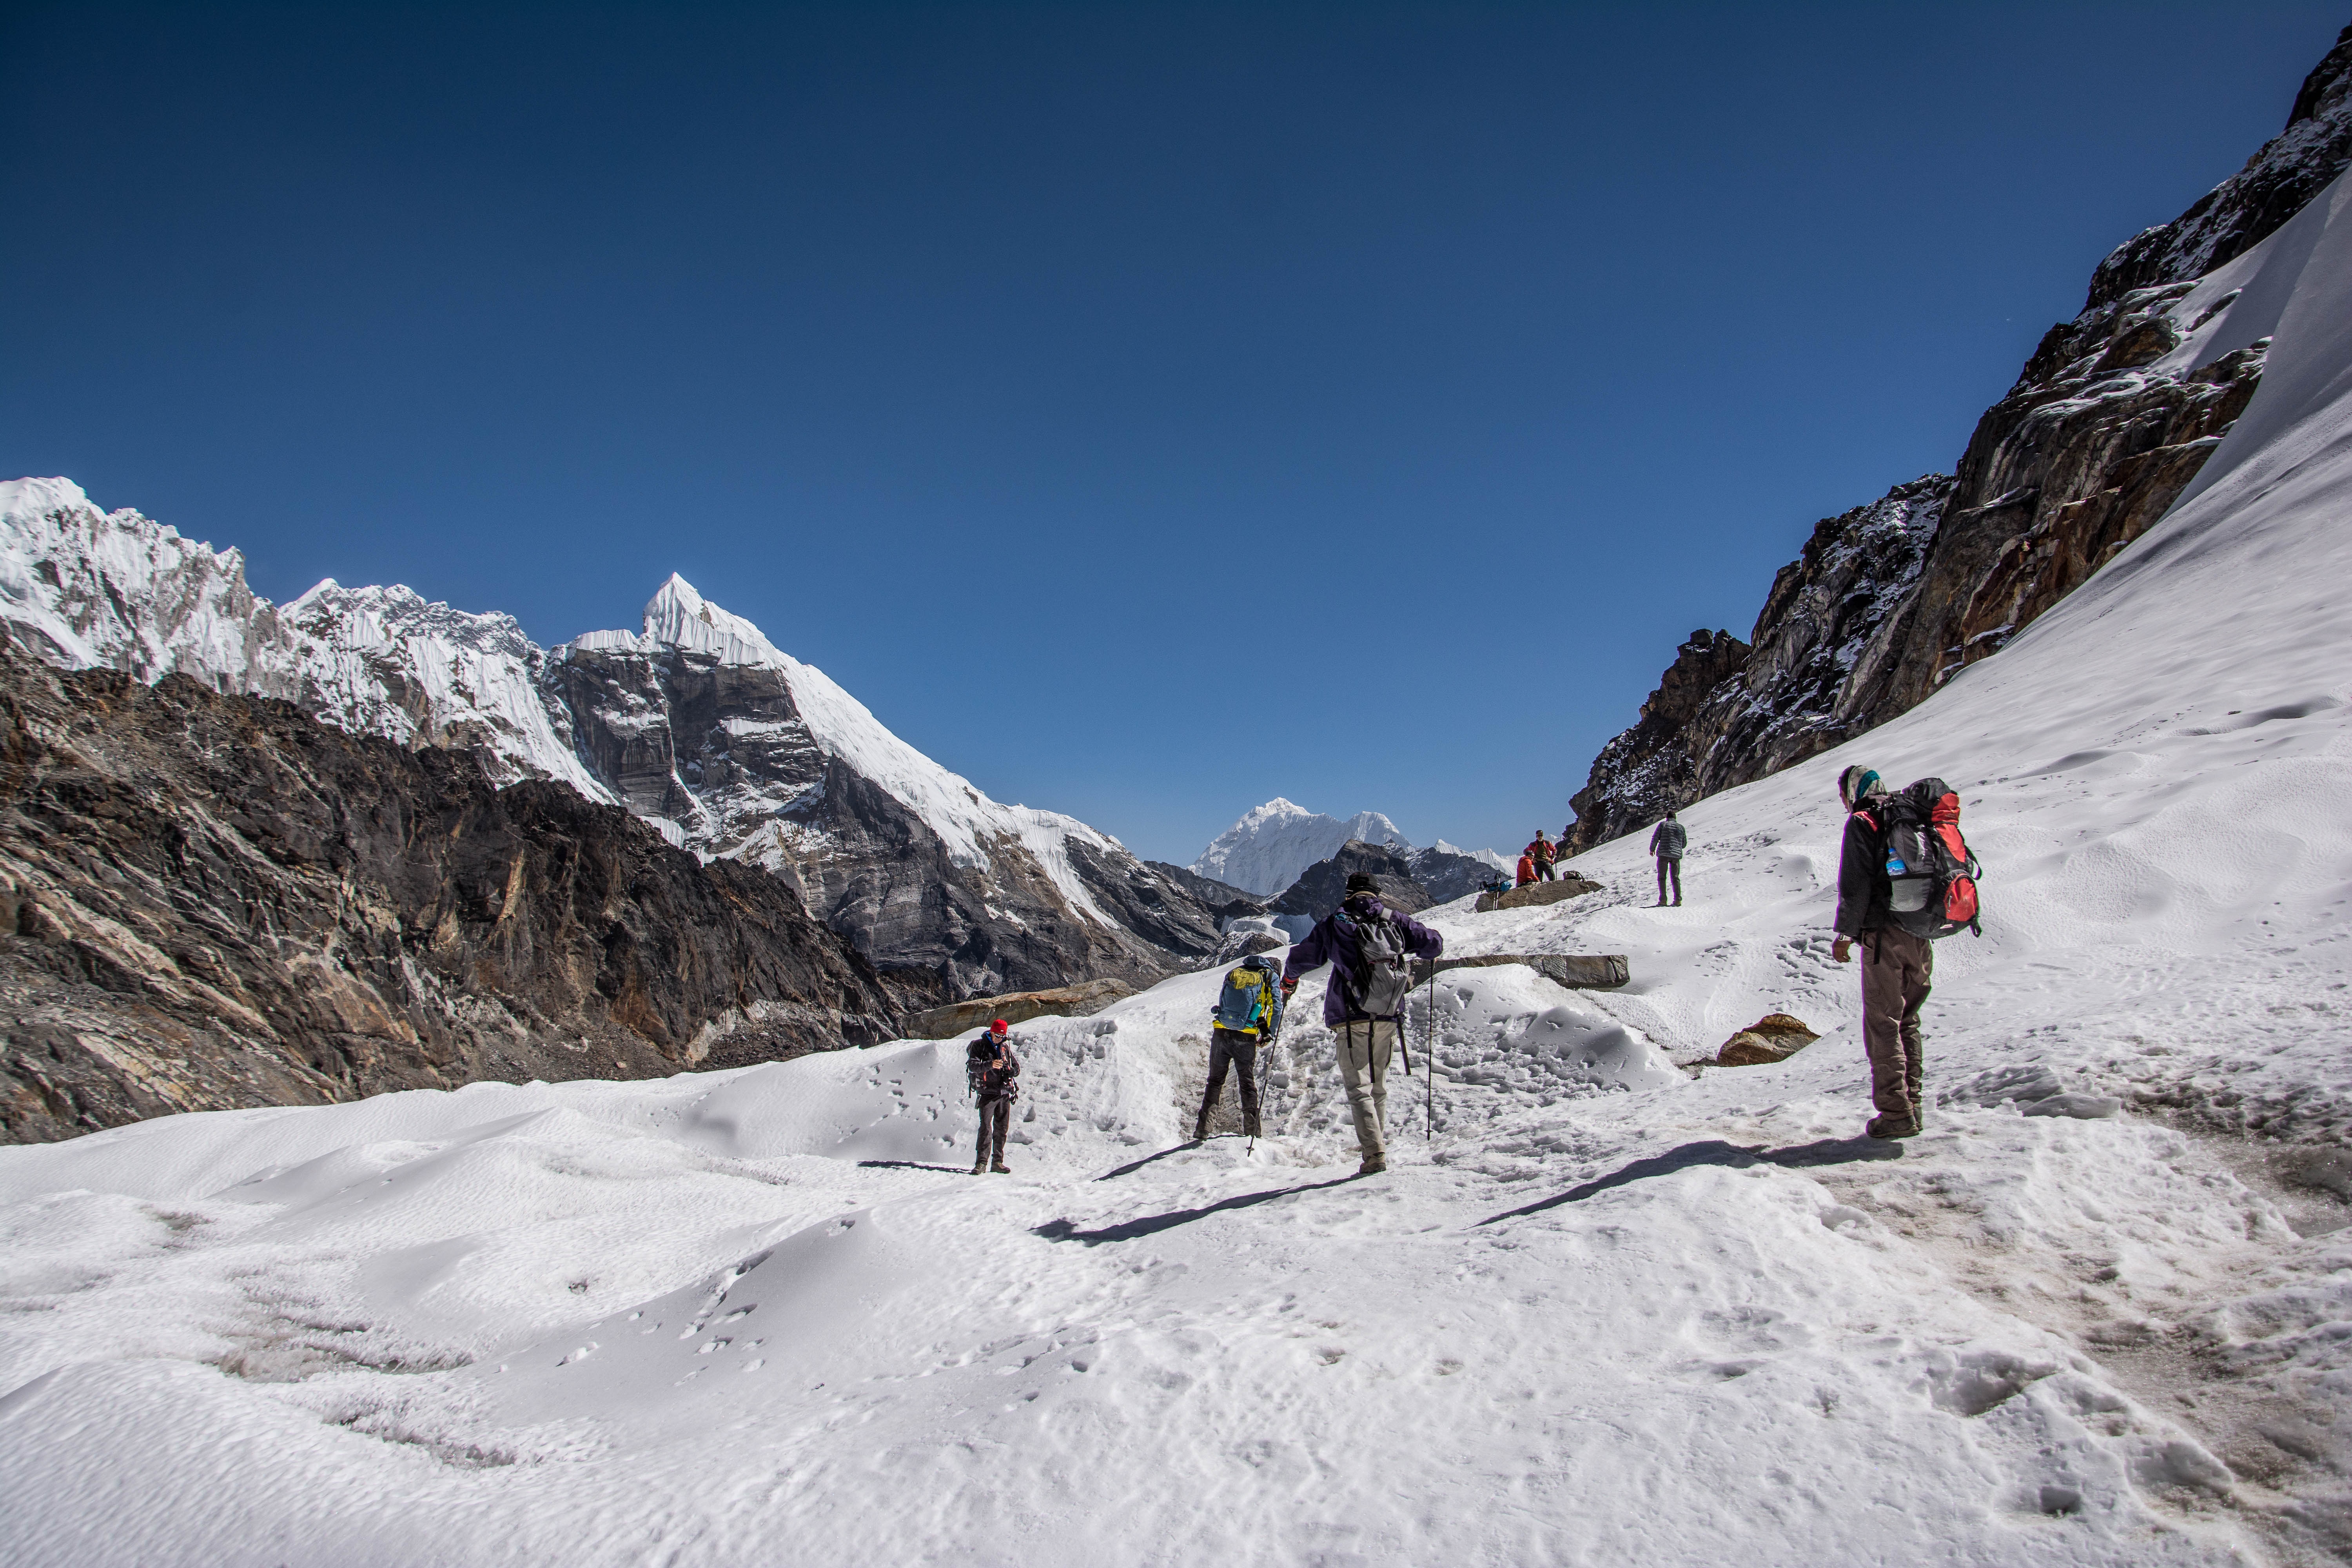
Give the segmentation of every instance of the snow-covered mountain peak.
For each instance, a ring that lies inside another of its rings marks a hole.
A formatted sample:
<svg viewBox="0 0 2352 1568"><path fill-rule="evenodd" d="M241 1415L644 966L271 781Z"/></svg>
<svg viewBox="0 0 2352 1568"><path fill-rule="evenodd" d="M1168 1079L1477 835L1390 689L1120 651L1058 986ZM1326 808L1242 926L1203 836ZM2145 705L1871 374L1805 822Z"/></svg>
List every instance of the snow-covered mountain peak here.
<svg viewBox="0 0 2352 1568"><path fill-rule="evenodd" d="M1245 814L1212 842L1189 868L1194 872L1256 894L1277 894L1288 888L1297 876L1351 840L1411 848L1410 843L1385 815L1366 811L1344 820L1309 811L1279 795Z"/></svg>
<svg viewBox="0 0 2352 1568"><path fill-rule="evenodd" d="M798 663L777 648L753 623L705 600L680 574L673 573L644 608L644 633L648 641L715 656L726 664L794 668Z"/></svg>

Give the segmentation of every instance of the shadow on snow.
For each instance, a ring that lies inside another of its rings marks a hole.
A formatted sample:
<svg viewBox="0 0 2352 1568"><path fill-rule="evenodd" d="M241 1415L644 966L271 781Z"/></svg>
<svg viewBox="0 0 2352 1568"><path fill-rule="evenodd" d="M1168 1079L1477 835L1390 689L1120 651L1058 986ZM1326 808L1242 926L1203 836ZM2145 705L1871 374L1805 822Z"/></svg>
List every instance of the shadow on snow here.
<svg viewBox="0 0 2352 1568"><path fill-rule="evenodd" d="M1051 1241L1075 1241L1087 1246L1137 1239L1220 1213L1247 1208L1294 1194L1343 1185L1359 1178L1352 1175L1326 1181L1237 1195L1199 1207L1166 1212L1091 1230L1082 1230L1072 1221L1062 1217L1033 1228L1033 1233Z"/></svg>
<svg viewBox="0 0 2352 1568"><path fill-rule="evenodd" d="M1685 1144L1661 1154L1636 1160L1610 1173L1541 1200L1489 1217L1477 1223L1485 1226L1548 1210L1565 1204L1581 1201L1613 1188L1699 1166L1712 1165L1741 1170L1762 1163L1795 1169L1845 1163L1898 1159L1903 1155L1899 1142L1864 1138L1822 1141L1779 1150L1752 1148L1713 1140Z"/></svg>

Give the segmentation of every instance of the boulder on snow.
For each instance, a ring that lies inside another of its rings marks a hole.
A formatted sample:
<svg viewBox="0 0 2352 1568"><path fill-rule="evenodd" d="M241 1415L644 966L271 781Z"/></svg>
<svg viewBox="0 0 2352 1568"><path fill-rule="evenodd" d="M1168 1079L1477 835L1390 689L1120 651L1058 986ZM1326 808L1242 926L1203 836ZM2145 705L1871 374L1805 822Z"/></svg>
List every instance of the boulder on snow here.
<svg viewBox="0 0 2352 1568"><path fill-rule="evenodd" d="M1719 1049L1713 1065L1723 1067L1769 1064L1784 1060L1821 1037L1791 1014L1771 1013L1732 1036Z"/></svg>
<svg viewBox="0 0 2352 1568"><path fill-rule="evenodd" d="M1602 885L1572 871L1557 871L1558 879L1550 882L1539 881L1505 892L1482 894L1477 901L1475 911L1482 913L1503 910L1546 905L1585 894L1601 890Z"/></svg>
<svg viewBox="0 0 2352 1568"><path fill-rule="evenodd" d="M1050 1015L1070 1017L1087 1016L1133 993L1133 988L1116 979L1101 979L1054 989L969 999L913 1015L907 1019L908 1039L941 1039L982 1027L998 1016L1016 1024Z"/></svg>
<svg viewBox="0 0 2352 1568"><path fill-rule="evenodd" d="M1511 954L1506 953L1441 959L1416 965L1415 984L1424 983L1434 973L1454 969L1521 964L1529 967L1562 987L1572 989L1612 989L1624 985L1630 980L1630 964L1626 954Z"/></svg>

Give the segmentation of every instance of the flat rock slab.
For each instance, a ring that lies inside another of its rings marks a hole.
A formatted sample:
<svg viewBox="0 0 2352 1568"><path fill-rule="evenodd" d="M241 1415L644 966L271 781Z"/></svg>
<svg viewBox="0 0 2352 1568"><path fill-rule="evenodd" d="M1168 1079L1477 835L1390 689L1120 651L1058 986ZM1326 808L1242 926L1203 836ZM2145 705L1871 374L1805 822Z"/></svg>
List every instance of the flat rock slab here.
<svg viewBox="0 0 2352 1568"><path fill-rule="evenodd" d="M1419 968L1417 979L1424 983L1433 973L1460 968L1525 964L1562 986L1574 989L1612 989L1626 984L1631 977L1627 955L1530 954L1490 954L1459 958L1443 958Z"/></svg>
<svg viewBox="0 0 2352 1568"><path fill-rule="evenodd" d="M1547 905L1570 898L1601 890L1602 884L1572 873L1565 873L1553 881L1538 881L1504 892L1481 894L1475 906L1476 912Z"/></svg>
<svg viewBox="0 0 2352 1568"><path fill-rule="evenodd" d="M910 1016L906 1021L907 1037L914 1039L941 1039L982 1027L998 1016L1013 1025L1048 1015L1074 1017L1087 1016L1133 993L1132 987L1117 979L1101 979L1054 989L969 999Z"/></svg>

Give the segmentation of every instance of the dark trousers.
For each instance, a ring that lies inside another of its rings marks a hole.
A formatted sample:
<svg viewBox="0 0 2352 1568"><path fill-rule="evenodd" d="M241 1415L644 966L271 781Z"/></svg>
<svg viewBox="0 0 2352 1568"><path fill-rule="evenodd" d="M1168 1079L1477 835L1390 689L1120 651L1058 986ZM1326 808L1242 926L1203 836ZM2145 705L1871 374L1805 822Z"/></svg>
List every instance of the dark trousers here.
<svg viewBox="0 0 2352 1568"><path fill-rule="evenodd" d="M1924 1076L1924 1057L1920 1011L1931 990L1933 947L1930 941L1893 926L1864 931L1862 936L1864 1047L1872 1068L1873 1100L1878 1111L1901 1120L1916 1120Z"/></svg>
<svg viewBox="0 0 2352 1568"><path fill-rule="evenodd" d="M1259 1043L1255 1037L1217 1027L1213 1030L1207 1081L1199 1118L1203 1125L1219 1102L1229 1068L1234 1071L1245 1121L1255 1130L1260 1112L1259 1090L1255 1074L1255 1058Z"/></svg>
<svg viewBox="0 0 2352 1568"><path fill-rule="evenodd" d="M1556 880L1552 864L1550 861L1538 860L1536 866L1538 879L1545 881Z"/></svg>
<svg viewBox="0 0 2352 1568"><path fill-rule="evenodd" d="M1004 1148L1010 1126L1013 1100L1009 1097L981 1100L979 1103L980 1119L975 1157L975 1164L1003 1163Z"/></svg>
<svg viewBox="0 0 2352 1568"><path fill-rule="evenodd" d="M1661 904L1667 902L1669 879L1671 875L1673 888L1672 900L1678 904L1682 900L1679 858L1661 857L1657 860L1658 898Z"/></svg>

